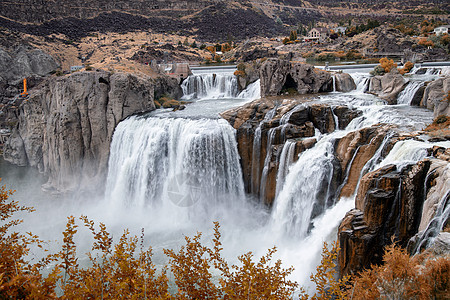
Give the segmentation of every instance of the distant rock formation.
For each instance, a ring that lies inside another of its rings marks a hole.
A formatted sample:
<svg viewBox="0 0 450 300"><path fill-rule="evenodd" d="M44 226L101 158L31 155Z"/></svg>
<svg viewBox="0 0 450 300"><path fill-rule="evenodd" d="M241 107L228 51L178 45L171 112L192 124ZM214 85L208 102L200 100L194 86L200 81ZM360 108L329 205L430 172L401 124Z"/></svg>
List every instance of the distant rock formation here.
<svg viewBox="0 0 450 300"><path fill-rule="evenodd" d="M301 63L291 62L287 60L275 59L271 58L266 60L262 65L260 70L261 90L261 97L274 96L279 95L290 90L297 92L299 94L308 94L333 91L333 82L330 73L317 69L310 65Z"/></svg>
<svg viewBox="0 0 450 300"><path fill-rule="evenodd" d="M115 127L120 121L133 114L154 109L154 84L150 78L121 73L112 74L107 72L98 71L96 72L78 72L68 76L50 78L31 91L28 99L24 101L16 111L18 124L4 148L4 158L17 165L37 167L40 171L48 175L48 181L43 187L49 190L59 193L75 191L81 186L87 186L99 192L103 183L109 155L110 144Z"/></svg>

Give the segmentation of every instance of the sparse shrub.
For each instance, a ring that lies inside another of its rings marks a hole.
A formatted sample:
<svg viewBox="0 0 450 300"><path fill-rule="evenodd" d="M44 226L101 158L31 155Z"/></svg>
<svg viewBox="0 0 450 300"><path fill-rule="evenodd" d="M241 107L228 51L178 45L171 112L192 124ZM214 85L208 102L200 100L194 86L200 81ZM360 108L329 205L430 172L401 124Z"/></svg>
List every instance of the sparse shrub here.
<svg viewBox="0 0 450 300"><path fill-rule="evenodd" d="M290 39L290 41L294 41L297 40L297 32L296 30L292 30L290 33L289 41Z"/></svg>
<svg viewBox="0 0 450 300"><path fill-rule="evenodd" d="M385 69L379 65L375 66L373 71L370 72L371 75L376 76L381 76L385 74Z"/></svg>
<svg viewBox="0 0 450 300"><path fill-rule="evenodd" d="M88 62L86 65L85 63L85 70L88 71L92 71L93 68L92 67Z"/></svg>
<svg viewBox="0 0 450 300"><path fill-rule="evenodd" d="M433 47L435 46L433 41L430 40L426 38L421 38L418 43L419 45L427 47Z"/></svg>
<svg viewBox="0 0 450 300"><path fill-rule="evenodd" d="M204 45L203 43L199 48L201 49L199 50L204 50L206 47L205 43Z"/></svg>
<svg viewBox="0 0 450 300"><path fill-rule="evenodd" d="M359 52L355 50L351 50L346 53L346 59L349 60L355 60L363 58L363 55Z"/></svg>
<svg viewBox="0 0 450 300"><path fill-rule="evenodd" d="M190 45L191 47L192 48L197 48L197 45L195 41Z"/></svg>
<svg viewBox="0 0 450 300"><path fill-rule="evenodd" d="M234 73L235 76L245 77L245 75L246 75L244 71L238 70L237 69Z"/></svg>
<svg viewBox="0 0 450 300"><path fill-rule="evenodd" d="M282 40L282 41L284 45L288 44L290 40L289 39L288 37L287 37Z"/></svg>
<svg viewBox="0 0 450 300"><path fill-rule="evenodd" d="M404 66L402 67L404 68L399 69L400 74L405 75L403 74L409 73L414 66L414 63L413 63L409 61L407 62L406 62Z"/></svg>
<svg viewBox="0 0 450 300"><path fill-rule="evenodd" d="M437 117L435 122L438 124L441 124L447 122L448 119L447 116L443 116L445 115Z"/></svg>

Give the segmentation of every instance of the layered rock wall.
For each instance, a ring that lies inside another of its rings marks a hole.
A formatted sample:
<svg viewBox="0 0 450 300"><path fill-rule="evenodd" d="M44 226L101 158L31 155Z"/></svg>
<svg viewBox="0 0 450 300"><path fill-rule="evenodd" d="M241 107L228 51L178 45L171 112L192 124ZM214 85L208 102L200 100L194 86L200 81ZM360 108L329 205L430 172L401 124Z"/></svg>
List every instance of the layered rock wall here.
<svg viewBox="0 0 450 300"><path fill-rule="evenodd" d="M109 147L115 127L121 120L135 113L153 110L154 85L150 78L121 73L93 72L78 72L68 76L51 78L30 92L30 96L20 107L16 112L18 124L9 140L5 145L4 154L5 159L17 165L37 167L41 171L48 175L48 181L44 188L58 192L68 192L76 190L81 186L90 187L99 192L99 187L103 186L109 154Z"/></svg>
<svg viewBox="0 0 450 300"><path fill-rule="evenodd" d="M338 236L341 250L338 258L341 275L353 274L373 264L381 264L384 247L394 241L403 247L408 247L411 252L417 248L421 240L437 235L442 228L432 228L440 222L433 221L440 205L449 205L441 202L445 200L450 175L448 171L449 155L448 149L438 148L440 149L429 149L430 154L436 157L401 167L393 165L388 165L367 174L361 180L355 201L355 209L347 213L340 225ZM423 233L431 227L432 232L428 234ZM443 225L449 220L440 220Z"/></svg>
<svg viewBox="0 0 450 300"><path fill-rule="evenodd" d="M425 89L421 104L421 105L426 107L434 111L434 116L435 118L442 115L450 116L450 76L445 76L447 77L440 78L428 84Z"/></svg>

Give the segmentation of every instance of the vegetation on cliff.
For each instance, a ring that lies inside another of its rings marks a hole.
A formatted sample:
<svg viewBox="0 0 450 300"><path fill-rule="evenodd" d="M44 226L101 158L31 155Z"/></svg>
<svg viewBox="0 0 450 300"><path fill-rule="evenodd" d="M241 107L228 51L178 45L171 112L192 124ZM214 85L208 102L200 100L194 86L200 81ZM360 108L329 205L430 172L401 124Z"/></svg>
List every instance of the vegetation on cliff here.
<svg viewBox="0 0 450 300"><path fill-rule="evenodd" d="M288 279L294 268L283 268L280 260L274 261L275 248L269 249L266 255L255 261L251 252L238 256L239 265L230 265L223 257L219 223L215 223L211 248L200 243L201 232L192 238L185 237L185 245L177 252L173 250L163 250L169 258L169 265L157 270L152 260L152 249L144 247L144 231L140 237L131 236L126 229L116 244L104 224L100 223L97 230L93 221L84 216L80 218L85 227L92 233L94 240L91 250L88 254L89 266L82 268L78 262L75 239L78 228L74 217L69 217L63 235L63 241L60 252L46 256L34 264L26 258L32 248L43 248L44 243L31 233L18 233L13 230L23 220L17 220L14 215L19 212L32 212L32 208L22 206L9 198L14 193L3 186L0 190L0 215L2 223L0 230L0 299L192 299L290 299L298 289L298 284ZM325 244L323 250L321 264L310 278L316 284L316 293L310 297L301 288L299 299L368 299L390 297L428 299L444 299L450 286L450 260L448 256L434 258L423 254L412 258L403 250L394 245L387 247L383 266L375 266L352 278L348 277L336 281L336 267L337 247L335 243L330 251ZM169 272L173 273L177 291L170 293Z"/></svg>

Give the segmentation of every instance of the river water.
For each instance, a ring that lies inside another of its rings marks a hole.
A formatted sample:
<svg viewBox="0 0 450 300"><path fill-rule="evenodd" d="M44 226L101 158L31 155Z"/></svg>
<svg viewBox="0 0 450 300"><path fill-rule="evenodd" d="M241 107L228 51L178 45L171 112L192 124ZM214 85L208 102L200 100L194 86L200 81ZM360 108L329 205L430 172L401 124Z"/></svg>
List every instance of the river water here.
<svg viewBox="0 0 450 300"><path fill-rule="evenodd" d="M203 232L203 243L210 245L213 221L220 221L225 255L232 264L238 255L251 251L258 257L263 256L269 247L278 246L276 257L282 260L285 267L295 266L292 278L307 288L312 288L308 278L319 262L323 242L335 240L338 224L348 210L354 207L354 197L342 199L323 208L323 213L311 221L311 211L322 193L318 193L332 178L333 140L355 130L379 123L396 124L406 130L420 130L432 121L432 112L422 108L409 106L407 96L402 94L404 104L386 107L376 96L365 94L369 74L361 72L351 72L358 86L357 90L347 93L330 93L317 96L316 101L357 107L363 112L362 116L352 121L346 129L323 135L318 133L316 146L302 153L295 164L291 158L285 158L278 177L276 198L272 210L245 194L234 129L217 114L229 108L241 105L259 97L259 81L239 94L232 69L226 69L213 75L207 70L199 71L183 83L184 98L194 102L181 111L158 110L143 116L130 117L118 125L112 141L105 196L94 198L85 195L66 197L48 195L41 192L40 186L46 180L33 169L15 167L1 160L0 175L7 187L18 190L13 198L36 208L36 212L26 218L21 230L31 230L49 242L50 249L57 249L62 238L66 217L85 215L98 222L104 222L117 238L126 227L137 236L144 227L146 244L153 246L155 263L160 266L168 262L161 250L167 248L178 249L184 242L183 236ZM389 155L384 163L382 157L377 158L380 164L416 161L425 157L423 149L431 144L418 142L401 144L394 150L402 155ZM78 239L80 255L88 251L91 239L85 230L81 230ZM287 154L291 145L285 144Z"/></svg>

